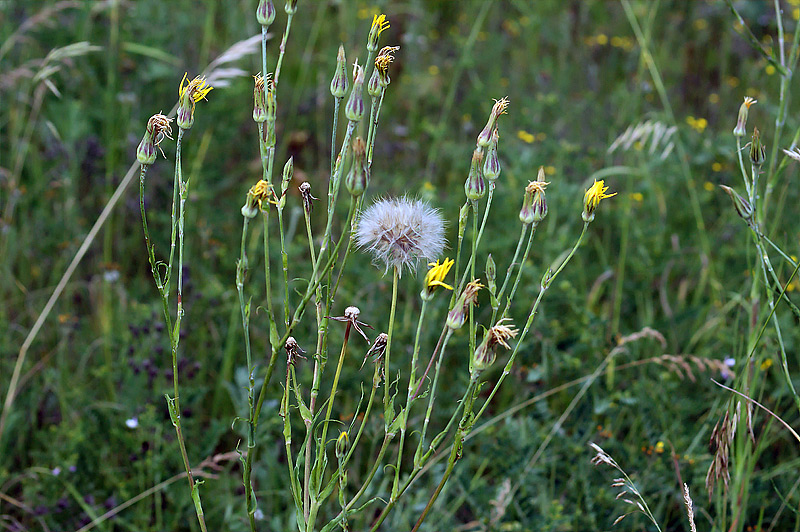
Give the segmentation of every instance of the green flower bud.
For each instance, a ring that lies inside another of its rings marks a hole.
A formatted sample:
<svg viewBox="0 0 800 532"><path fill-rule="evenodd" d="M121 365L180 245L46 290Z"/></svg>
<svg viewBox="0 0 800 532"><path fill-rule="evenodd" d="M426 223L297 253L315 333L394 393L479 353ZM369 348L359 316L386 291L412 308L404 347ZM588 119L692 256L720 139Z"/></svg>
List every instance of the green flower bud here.
<svg viewBox="0 0 800 532"><path fill-rule="evenodd" d="M343 98L347 93L349 83L347 75L347 70L345 52L343 45L340 44L337 56L337 63L334 75L330 85L331 94L336 98Z"/></svg>
<svg viewBox="0 0 800 532"><path fill-rule="evenodd" d="M750 147L750 158L753 165L759 168L765 162L766 156L766 150L760 139L760 131L755 127L754 130Z"/></svg>
<svg viewBox="0 0 800 532"><path fill-rule="evenodd" d="M498 157L498 148L499 134L497 128L495 128L492 133L491 140L486 153L483 172L484 177L491 182L495 181L499 177L501 170L500 163Z"/></svg>
<svg viewBox="0 0 800 532"><path fill-rule="evenodd" d="M273 22L276 15L276 11L273 2L270 0L260 0L256 12L256 17L259 24L264 27L269 27Z"/></svg>
<svg viewBox="0 0 800 532"><path fill-rule="evenodd" d="M486 193L486 187L482 173L483 153L480 148L476 148L473 153L472 160L468 177L465 183L465 196L471 201L475 201L483 197Z"/></svg>
<svg viewBox="0 0 800 532"><path fill-rule="evenodd" d="M751 205L745 198L740 195L733 189L724 185L719 185L728 195L731 199L734 205L735 210L740 217L747 221L752 219L753 210Z"/></svg>
<svg viewBox="0 0 800 532"><path fill-rule="evenodd" d="M364 78L365 74L363 68L356 63L354 67L353 76L354 80L351 92L345 107L345 115L348 120L354 122L360 121L364 113L364 103L362 94Z"/></svg>
<svg viewBox="0 0 800 532"><path fill-rule="evenodd" d="M355 137L352 143L353 162L350 170L345 178L345 185L352 196L357 197L362 195L369 183L369 172L366 160L366 145L363 139L359 137Z"/></svg>

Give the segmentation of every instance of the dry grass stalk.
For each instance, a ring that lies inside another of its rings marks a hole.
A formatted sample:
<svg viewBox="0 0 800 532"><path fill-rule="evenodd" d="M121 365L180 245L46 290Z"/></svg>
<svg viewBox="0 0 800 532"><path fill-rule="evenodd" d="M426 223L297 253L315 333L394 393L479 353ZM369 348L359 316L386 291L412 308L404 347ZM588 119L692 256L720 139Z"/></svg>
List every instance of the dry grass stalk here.
<svg viewBox="0 0 800 532"><path fill-rule="evenodd" d="M721 478L726 492L727 491L730 479L730 446L734 437L739 417L741 402L737 402L735 413L731 416L727 411L721 422L717 422L712 431L709 443L709 448L714 457L707 473L705 485L710 499L717 484Z"/></svg>

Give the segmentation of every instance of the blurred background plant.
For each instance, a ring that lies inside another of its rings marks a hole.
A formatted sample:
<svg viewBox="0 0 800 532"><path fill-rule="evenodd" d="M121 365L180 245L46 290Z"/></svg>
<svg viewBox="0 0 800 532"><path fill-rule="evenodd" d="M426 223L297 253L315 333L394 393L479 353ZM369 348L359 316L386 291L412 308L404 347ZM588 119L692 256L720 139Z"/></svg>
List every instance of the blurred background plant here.
<svg viewBox="0 0 800 532"><path fill-rule="evenodd" d="M799 423L773 327L764 331L751 366L744 366L750 334L770 316L767 303L753 310L750 298L757 248L719 184L738 186L740 174L732 131L744 95L756 98L748 121L762 130L767 170L798 127L790 80L781 99L782 72L755 47L725 2L500 1L446 2L415 0L376 2L299 2L295 25L282 76L294 83L281 97L276 161L293 156L295 177L321 191L330 168L330 79L340 41L349 50L362 49L364 26L381 11L393 22L385 41L402 45L393 68L392 93L381 110L381 142L376 142L370 194L412 193L451 213L458 212L471 149L491 98L507 94L513 111L504 117L499 156L503 166L487 228L495 258L514 249L519 234L506 223L520 207L523 187L545 166L549 212L524 270L517 298L533 301L543 272L573 240L581 197L593 178L605 179L620 196L604 206L603 219L557 282L519 354L518 364L467 441L465 455L422 529L570 530L607 528L620 513L604 472L591 468L589 440L607 450L626 470L664 531L686 525L682 483L691 487L698 529L728 530L731 504L741 503L736 528L798 528L798 448L782 427L756 409L752 424L759 452L737 478L749 497L717 487L710 504L703 485L712 457L706 445L731 396L710 382L757 370L762 381L756 398L795 428ZM219 56L213 100L203 107L183 155L192 184L187 211L186 253L195 258L184 274L186 357L179 358L184 430L191 435L190 461L202 470L205 514L211 529L246 530L238 456L231 452L242 435L229 421L247 409L247 367L222 363L241 348L241 319L234 279L240 242L242 198L261 170L251 118L252 74L261 70L253 1L113 1L0 3L0 391L5 402L0 440L0 523L8 530L197 529L163 395L172 388L172 367L142 239L135 186L124 191L33 336L23 344L99 215L126 176L148 117L171 104L184 71L200 73ZM798 254L796 164L787 164L775 182L765 232L793 261ZM292 529L291 495L283 481L285 464L256 472L260 528ZM366 261L349 261L350 276L376 281L340 286L340 301L358 301L363 320L384 312L392 290L391 275L381 279ZM147 201L154 240L168 242L172 178L168 164L149 170ZM737 1L732 3L761 47L777 59L779 31L773 2ZM279 462L284 456L278 391L266 401L258 440L276 444L261 451ZM411 529L435 486L420 482L384 524L385 529ZM777 313L790 377L798 387L797 321L784 307ZM456 382L439 390L444 400L455 401L468 377L463 358L442 362ZM784 38L791 43L800 17L799 2L780 0ZM792 300L800 286L785 261L774 270ZM418 296L419 280L404 275L398 296L402 305ZM397 315L397 334L410 337L416 324L412 313ZM264 353L268 330L252 328L253 353ZM771 130L783 102L788 104L781 142ZM650 521L634 513L617 526L644 529ZM342 386L353 387L362 376L353 368L342 370ZM340 397L341 409L355 413L358 397ZM441 460L428 478L439 479L447 466ZM500 362L486 377L499 378ZM376 448L353 460L369 460Z"/></svg>

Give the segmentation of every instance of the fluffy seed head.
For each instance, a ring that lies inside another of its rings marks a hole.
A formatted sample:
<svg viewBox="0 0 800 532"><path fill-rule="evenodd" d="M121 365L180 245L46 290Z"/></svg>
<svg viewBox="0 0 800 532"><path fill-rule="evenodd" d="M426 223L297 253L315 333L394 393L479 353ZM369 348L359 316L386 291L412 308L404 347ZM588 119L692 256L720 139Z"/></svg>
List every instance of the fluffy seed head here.
<svg viewBox="0 0 800 532"><path fill-rule="evenodd" d="M356 235L356 242L359 247L368 249L374 256L376 262L385 264L387 272L390 268L397 268L400 274L406 266L412 271L420 259L431 261L439 257L445 245L444 222L438 210L433 208L423 201L403 197L382 199L378 200L365 210L361 216Z"/></svg>

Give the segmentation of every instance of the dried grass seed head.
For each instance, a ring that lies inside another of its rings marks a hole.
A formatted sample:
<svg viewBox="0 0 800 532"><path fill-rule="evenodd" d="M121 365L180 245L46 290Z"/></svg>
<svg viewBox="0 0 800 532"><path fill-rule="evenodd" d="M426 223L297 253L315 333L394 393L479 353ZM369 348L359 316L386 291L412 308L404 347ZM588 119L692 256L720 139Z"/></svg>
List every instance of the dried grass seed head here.
<svg viewBox="0 0 800 532"><path fill-rule="evenodd" d="M380 199L367 208L361 215L356 236L356 242L358 246L371 252L375 262L385 264L387 273L390 268L396 268L401 275L405 267L413 271L420 259L432 261L440 256L446 244L444 231L445 223L438 210L423 201L402 197Z"/></svg>

